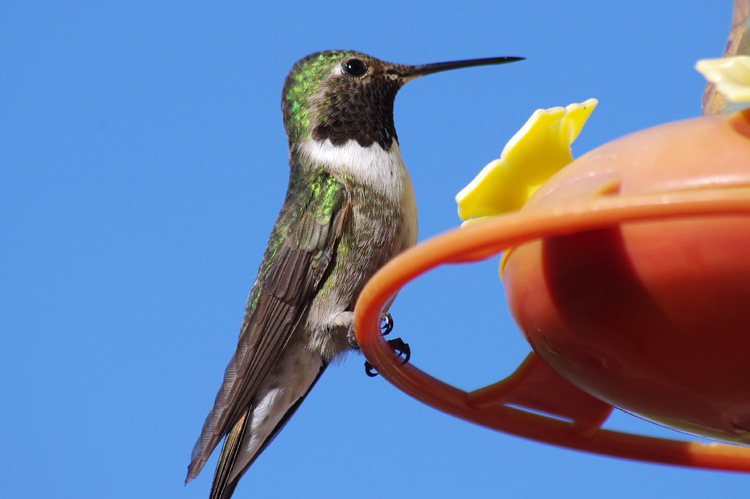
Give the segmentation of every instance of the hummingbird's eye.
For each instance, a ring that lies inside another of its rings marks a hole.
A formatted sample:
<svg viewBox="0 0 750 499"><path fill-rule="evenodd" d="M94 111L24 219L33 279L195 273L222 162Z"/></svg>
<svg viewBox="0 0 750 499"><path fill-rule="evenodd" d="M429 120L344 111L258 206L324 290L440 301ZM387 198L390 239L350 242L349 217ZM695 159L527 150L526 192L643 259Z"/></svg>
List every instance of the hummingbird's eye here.
<svg viewBox="0 0 750 499"><path fill-rule="evenodd" d="M344 64L344 68L347 73L352 76L357 77L361 77L365 75L368 69L365 63L359 59L354 58L347 60Z"/></svg>

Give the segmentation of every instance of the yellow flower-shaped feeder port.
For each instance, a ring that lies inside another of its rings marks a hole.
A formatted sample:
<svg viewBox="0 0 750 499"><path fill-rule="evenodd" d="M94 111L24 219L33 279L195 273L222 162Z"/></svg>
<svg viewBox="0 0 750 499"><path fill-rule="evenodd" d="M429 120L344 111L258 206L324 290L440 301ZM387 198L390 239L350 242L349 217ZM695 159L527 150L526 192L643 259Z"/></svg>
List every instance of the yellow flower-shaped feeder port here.
<svg viewBox="0 0 750 499"><path fill-rule="evenodd" d="M709 82L716 84L716 90L720 93L728 100L734 102L750 102L750 56L743 55L713 59L704 59L697 62L695 66L696 70L702 73Z"/></svg>
<svg viewBox="0 0 750 499"><path fill-rule="evenodd" d="M537 189L554 174L573 161L570 146L577 137L591 113L598 103L596 99L589 99L582 103L576 103L563 107L536 110L525 124L506 144L500 158L487 164L474 179L456 195L459 216L464 227L486 218L519 210ZM750 102L750 56L734 56L715 59L705 59L697 62L696 67L716 88L727 100L734 102Z"/></svg>
<svg viewBox="0 0 750 499"><path fill-rule="evenodd" d="M503 150L500 158L486 165L478 175L463 189L456 196L459 217L464 221L463 227L487 217L515 211L521 208L540 185L573 160L570 146L577 137L586 121L597 104L597 99L589 99L584 102L571 104L565 108L559 107L536 110L522 128L512 137Z"/></svg>

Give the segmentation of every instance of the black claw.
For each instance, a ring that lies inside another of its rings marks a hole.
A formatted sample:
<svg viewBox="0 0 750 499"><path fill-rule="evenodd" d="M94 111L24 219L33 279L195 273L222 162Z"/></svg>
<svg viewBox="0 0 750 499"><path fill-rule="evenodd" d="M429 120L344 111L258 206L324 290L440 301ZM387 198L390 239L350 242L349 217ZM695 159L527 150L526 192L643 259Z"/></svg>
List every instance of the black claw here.
<svg viewBox="0 0 750 499"><path fill-rule="evenodd" d="M356 338L353 328L350 328L348 332L347 333L347 340L351 348L358 350L360 349L360 346L357 341Z"/></svg>
<svg viewBox="0 0 750 499"><path fill-rule="evenodd" d="M384 336L389 334L393 329L394 323L391 314L386 312L382 314L381 319L381 334Z"/></svg>
<svg viewBox="0 0 750 499"><path fill-rule="evenodd" d="M401 338L397 338L388 341L389 345L393 348L398 357L404 356L404 359L401 364L402 365L406 364L410 359L411 352L408 344L404 342Z"/></svg>
<svg viewBox="0 0 750 499"><path fill-rule="evenodd" d="M396 339L389 340L388 343L394 351L398 357L404 357L404 358L400 365L405 365L410 359L411 352L409 345L400 338L394 338ZM364 365L367 376L372 377L376 377L378 374L372 365L367 361L365 361Z"/></svg>
<svg viewBox="0 0 750 499"><path fill-rule="evenodd" d="M374 377L378 376L378 373L369 362L368 360L364 363L366 375L370 377Z"/></svg>
<svg viewBox="0 0 750 499"><path fill-rule="evenodd" d="M381 315L381 335L385 336L391 332L393 328L394 323L391 315L386 312ZM356 339L356 336L352 327L351 326L347 333L347 340L351 348L359 350L360 347Z"/></svg>

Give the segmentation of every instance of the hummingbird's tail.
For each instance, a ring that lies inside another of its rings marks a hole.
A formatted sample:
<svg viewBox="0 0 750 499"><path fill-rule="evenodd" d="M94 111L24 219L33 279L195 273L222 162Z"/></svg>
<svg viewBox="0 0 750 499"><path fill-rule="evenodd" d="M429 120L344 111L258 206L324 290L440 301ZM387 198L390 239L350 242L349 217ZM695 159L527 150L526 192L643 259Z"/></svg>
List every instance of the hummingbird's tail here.
<svg viewBox="0 0 750 499"><path fill-rule="evenodd" d="M231 472L240 449L243 438L247 428L248 416L248 411L246 411L235 426L229 432L224 441L215 472L209 499L218 499L231 497L241 475L230 481Z"/></svg>
<svg viewBox="0 0 750 499"><path fill-rule="evenodd" d="M273 383L268 390L261 390L257 399L228 433L224 440L214 476L210 495L210 499L230 499L241 477L283 428L299 407L325 370L327 364L320 361L317 365L317 370L312 372L312 376L299 378L299 384L283 394ZM309 350L302 355L310 355ZM296 372L296 377L303 373Z"/></svg>

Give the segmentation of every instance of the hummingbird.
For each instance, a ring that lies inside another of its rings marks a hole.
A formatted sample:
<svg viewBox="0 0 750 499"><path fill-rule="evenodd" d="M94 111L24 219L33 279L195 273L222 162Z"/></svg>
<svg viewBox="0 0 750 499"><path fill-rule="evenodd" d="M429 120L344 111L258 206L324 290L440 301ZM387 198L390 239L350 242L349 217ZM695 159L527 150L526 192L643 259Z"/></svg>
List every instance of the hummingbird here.
<svg viewBox="0 0 750 499"><path fill-rule="evenodd" d="M196 477L219 442L224 439L210 493L212 499L230 499L240 478L290 419L332 360L357 347L352 328L354 304L368 279L389 260L417 242L417 210L411 179L402 160L393 117L395 95L405 83L423 75L464 67L506 63L523 59L516 57L501 57L417 65L392 64L358 52L339 50L314 53L296 62L286 78L282 93L282 114L288 142L290 172L288 190L272 232L256 278L248 297L237 347L226 368L222 384L192 452L186 483Z"/></svg>

